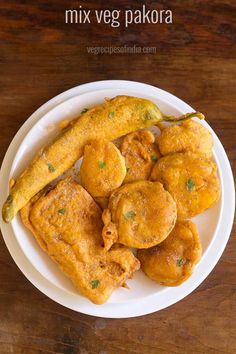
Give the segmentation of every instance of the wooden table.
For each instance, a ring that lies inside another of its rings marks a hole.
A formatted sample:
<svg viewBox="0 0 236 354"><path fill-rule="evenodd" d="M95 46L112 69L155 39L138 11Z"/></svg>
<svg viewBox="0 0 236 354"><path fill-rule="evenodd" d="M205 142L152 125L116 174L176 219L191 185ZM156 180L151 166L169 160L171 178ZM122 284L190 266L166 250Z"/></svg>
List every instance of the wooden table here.
<svg viewBox="0 0 236 354"><path fill-rule="evenodd" d="M171 92L206 114L206 118L221 140L226 150L234 170L236 162L236 126L235 122L236 102L236 5L235 0L179 0L145 1L152 8L171 8L174 14L174 23L170 25L134 25L128 28L111 28L105 25L65 25L64 20L64 10L78 6L78 1L48 0L29 1L25 0L2 0L0 6L0 88L0 158L2 159L14 135L33 111L50 98L74 86L91 81L109 79L125 79L149 83ZM103 319L83 315L64 308L40 293L22 274L12 260L2 239L0 241L0 353L126 354L131 353L158 354L186 353L227 354L236 352L236 278L235 274L236 252L236 233L235 227L225 251L216 267L204 282L189 296L170 308L143 317L124 320ZM94 55L87 52L87 46L156 46L156 54L138 54ZM109 1L109 8L129 8L129 1ZM86 8L102 8L96 1L85 1ZM133 8L138 7L139 1L132 1Z"/></svg>

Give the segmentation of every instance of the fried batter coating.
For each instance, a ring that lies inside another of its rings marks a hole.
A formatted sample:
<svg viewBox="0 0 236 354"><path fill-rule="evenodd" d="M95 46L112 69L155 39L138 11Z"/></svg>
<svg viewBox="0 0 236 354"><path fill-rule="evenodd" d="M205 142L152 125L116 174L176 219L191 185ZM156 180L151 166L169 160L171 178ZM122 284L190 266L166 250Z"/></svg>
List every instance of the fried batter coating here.
<svg viewBox="0 0 236 354"><path fill-rule="evenodd" d="M106 209L108 206L109 198L107 197L95 197L94 199L96 203L100 206L102 210Z"/></svg>
<svg viewBox="0 0 236 354"><path fill-rule="evenodd" d="M197 116L201 119L205 117L201 113L197 112L187 114L180 117L165 116L153 102L149 100L136 97L126 96L117 96L110 100L106 100L103 104L98 105L90 109L73 121L70 124L56 139L40 152L17 180L3 206L2 213L3 221L10 222L21 208L26 205L28 201L48 184L74 165L75 162L83 155L83 151L86 144L95 139L111 141L136 130L149 127L163 120L168 121L177 121L185 119L191 116Z"/></svg>
<svg viewBox="0 0 236 354"><path fill-rule="evenodd" d="M93 140L90 144L86 145L84 151L84 158L83 158L80 170L81 183L84 188L94 197L108 197L114 189L120 187L126 175L126 170L125 159L121 154L119 150L114 144L110 142L106 142L98 140Z"/></svg>
<svg viewBox="0 0 236 354"><path fill-rule="evenodd" d="M201 257L202 249L200 240L197 229L193 222L189 221L178 221L169 236L161 243L151 249L138 250L137 256L141 263L141 268L149 278L163 285L170 286L178 286L189 278L193 272L195 266L199 261Z"/></svg>
<svg viewBox="0 0 236 354"><path fill-rule="evenodd" d="M174 153L181 152L192 152L202 154L207 158L211 158L212 154L213 142L213 138L210 132L201 124L190 119L183 122L179 125L175 125L169 126L162 130L160 136L158 136L156 140L161 153L163 156Z"/></svg>
<svg viewBox="0 0 236 354"><path fill-rule="evenodd" d="M104 240L105 248L109 249L113 243L117 242L130 247L139 248L147 248L156 245L165 239L171 231L175 224L177 213L176 205L172 197L163 187L161 183L155 183L148 181L140 181L127 184L114 191L110 197L109 202L108 209L103 211L103 218L104 226L102 235Z"/></svg>
<svg viewBox="0 0 236 354"><path fill-rule="evenodd" d="M42 249L58 264L61 269L72 281L81 294L85 296L95 303L100 304L106 302L114 290L119 287L124 285L126 280L131 277L135 271L139 268L139 262L135 257L132 252L125 247L117 247L107 252L102 245L103 241L101 236L102 228L101 211L90 195L77 183L70 177L59 182L54 189L43 195L34 197L21 212L22 220L26 227L31 230Z"/></svg>
<svg viewBox="0 0 236 354"><path fill-rule="evenodd" d="M152 133L146 130L142 130L130 134L125 137L121 145L120 149L122 154L125 158L126 165L127 169L127 173L125 178L124 183L127 183L142 180L147 180L155 163L160 156L158 149L156 144L154 144L155 139Z"/></svg>
<svg viewBox="0 0 236 354"><path fill-rule="evenodd" d="M217 167L214 162L200 155L192 153L177 153L163 157L157 162L152 171L150 179L152 181L160 181L164 186L164 188L170 192L177 204L178 216L179 219L185 219L193 217L209 208L218 201L220 194L220 182L217 173Z"/></svg>
<svg viewBox="0 0 236 354"><path fill-rule="evenodd" d="M49 183L73 166L73 165L83 154L84 146L94 139L103 139L107 141L111 141L119 137L141 128L148 127L163 119L163 115L155 104L148 100L135 97L123 96L118 96L92 108L75 120L51 143L37 156L23 173L16 181L16 183L11 190L2 210L3 219L7 222L11 221L19 210L35 195Z"/></svg>

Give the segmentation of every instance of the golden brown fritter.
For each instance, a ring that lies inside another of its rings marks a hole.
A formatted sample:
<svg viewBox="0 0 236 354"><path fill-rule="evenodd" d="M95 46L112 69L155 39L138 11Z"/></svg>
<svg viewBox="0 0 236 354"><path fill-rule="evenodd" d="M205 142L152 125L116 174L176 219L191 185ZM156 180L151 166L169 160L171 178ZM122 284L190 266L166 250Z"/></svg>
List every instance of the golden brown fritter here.
<svg viewBox="0 0 236 354"><path fill-rule="evenodd" d="M121 154L118 148L111 142L106 142L99 140L93 140L90 144L86 145L84 151L84 155L81 166L80 171L81 183L84 188L94 197L109 197L112 191L117 188L120 187L126 175L126 171L125 160Z"/></svg>
<svg viewBox="0 0 236 354"><path fill-rule="evenodd" d="M150 249L138 250L137 256L141 263L141 268L148 277L160 284L168 286L178 286L189 278L193 272L195 265L200 261L202 250L200 239L195 225L190 221L178 221L169 236L160 244Z"/></svg>
<svg viewBox="0 0 236 354"><path fill-rule="evenodd" d="M94 139L98 139L111 141L119 137L141 128L148 127L163 119L163 115L155 104L148 100L134 97L124 96L118 96L92 108L75 120L50 144L45 148L35 158L22 175L18 178L5 203L2 211L3 219L7 222L11 221L16 214L28 201L48 184L67 170L83 155L84 146Z"/></svg>
<svg viewBox="0 0 236 354"><path fill-rule="evenodd" d="M158 136L156 140L160 151L163 156L166 155L179 152L193 152L201 154L210 159L212 155L213 142L213 138L210 132L201 124L190 119L183 122L179 125L173 125L169 126L162 130L160 136Z"/></svg>
<svg viewBox="0 0 236 354"><path fill-rule="evenodd" d="M205 117L198 112L190 113L177 118L173 117L165 116L153 102L149 100L136 97L126 96L118 96L88 110L72 122L56 139L40 152L24 172L17 180L3 206L2 213L4 222L10 222L21 208L26 205L28 201L48 184L74 165L74 164L83 154L84 147L92 140L96 139L110 141L139 129L147 128L163 120L174 121L183 120L190 116L197 116L201 119Z"/></svg>
<svg viewBox="0 0 236 354"><path fill-rule="evenodd" d="M120 149L122 154L125 158L125 161L127 169L127 173L125 178L124 183L127 183L142 180L147 180L155 163L160 156L157 145L154 143L155 139L153 135L150 131L142 130L130 134L125 137L121 145Z"/></svg>
<svg viewBox="0 0 236 354"><path fill-rule="evenodd" d="M212 206L219 199L220 193L220 184L217 172L217 167L215 163L201 155L190 153L177 153L163 157L157 162L152 171L150 179L152 181L158 181L162 183L164 187L173 197L177 204L178 216L179 219L187 219L201 213Z"/></svg>
<svg viewBox="0 0 236 354"><path fill-rule="evenodd" d="M22 209L21 214L22 220L26 227L31 230L42 249L58 264L61 269L72 281L81 294L85 296L95 303L100 304L106 302L114 290L119 287L124 285L126 280L131 277L135 271L139 268L139 262L134 256L132 252L125 247L117 247L107 252L102 245L103 241L101 236L102 230L101 211L90 195L80 185L70 178L66 178L58 183L54 189L43 195L35 197L27 206Z"/></svg>
<svg viewBox="0 0 236 354"><path fill-rule="evenodd" d="M105 248L109 249L113 243L117 242L130 247L139 248L147 248L158 244L166 238L174 226L177 212L175 203L171 195L163 188L162 184L148 181L141 181L130 183L123 186L113 192L109 200L108 209L104 210L103 215L104 228L103 233Z"/></svg>
<svg viewBox="0 0 236 354"><path fill-rule="evenodd" d="M95 197L94 199L97 204L99 205L102 210L106 209L108 206L109 201L109 197Z"/></svg>

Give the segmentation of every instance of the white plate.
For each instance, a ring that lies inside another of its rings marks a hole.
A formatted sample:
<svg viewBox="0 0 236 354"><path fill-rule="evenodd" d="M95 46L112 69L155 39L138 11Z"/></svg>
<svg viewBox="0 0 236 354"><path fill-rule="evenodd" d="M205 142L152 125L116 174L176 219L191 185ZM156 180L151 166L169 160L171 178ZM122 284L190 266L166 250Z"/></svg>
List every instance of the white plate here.
<svg viewBox="0 0 236 354"><path fill-rule="evenodd" d="M19 267L30 281L39 289L51 298L65 306L80 312L103 317L131 317L146 314L166 307L180 300L196 288L205 278L215 265L221 255L229 237L234 215L234 188L232 174L227 157L221 144L216 136L207 123L202 122L213 134L215 144L214 155L219 170L222 192L221 200L212 208L195 219L201 236L203 247L203 256L194 273L188 281L176 288L168 288L159 286L150 280L140 271L136 273L134 278L128 282L131 290L117 289L107 303L101 306L95 305L79 295L66 277L59 271L57 267L39 247L33 237L23 226L18 215L10 225L6 225L1 221L1 227L5 241L12 255ZM61 120L67 118L72 119L84 108L100 102L106 97L113 97L119 94L124 94L150 98L167 114L177 115L188 112L194 109L168 93L148 85L133 82L121 81L105 81L83 85L68 91L50 101L31 116L14 139L5 157L0 175L2 190L7 190L7 182L10 176L18 175L28 163L35 153L54 133L48 128L56 125ZM6 196L6 193L1 194L1 205Z"/></svg>

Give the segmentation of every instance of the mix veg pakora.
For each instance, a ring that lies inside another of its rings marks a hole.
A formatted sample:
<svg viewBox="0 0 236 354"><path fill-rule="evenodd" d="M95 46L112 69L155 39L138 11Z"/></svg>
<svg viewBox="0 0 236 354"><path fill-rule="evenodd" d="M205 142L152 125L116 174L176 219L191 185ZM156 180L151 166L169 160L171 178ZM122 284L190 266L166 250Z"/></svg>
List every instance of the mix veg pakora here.
<svg viewBox="0 0 236 354"><path fill-rule="evenodd" d="M170 121L177 121L185 119L190 116L194 116L204 117L199 112L191 113L179 117L165 116L153 102L149 100L130 96L118 96L110 100L107 100L102 104L96 106L88 110L71 123L56 139L40 152L17 180L12 188L2 209L2 217L5 222L10 222L21 208L25 206L29 200L47 185L74 165L74 164L83 154L84 147L92 140L97 139L111 141L126 134L137 130L141 128L147 128L163 120Z"/></svg>
<svg viewBox="0 0 236 354"><path fill-rule="evenodd" d="M172 195L177 204L178 218L187 219L196 216L212 206L219 198L220 184L217 172L217 167L215 163L201 155L188 152L186 153L178 153L162 157L156 164L153 169L150 179L153 181L158 181L163 184L164 188Z"/></svg>
<svg viewBox="0 0 236 354"><path fill-rule="evenodd" d="M200 112L188 113L177 118L164 115L152 101L131 96L118 96L83 112L78 118L68 124L54 141L45 148L41 150L29 166L10 188L9 195L3 206L2 215L5 222L10 222L20 209L23 224L31 231L41 248L55 261L66 276L70 278L79 293L96 304L103 304L108 300L114 290L120 287L127 287L126 283L140 267L151 280L166 286L177 286L189 278L201 256L201 242L195 225L188 219L204 211L214 205L220 197L220 183L217 172L217 166L212 160L213 139L209 131L200 124L189 119L193 117L204 118ZM179 125L164 127L158 137L146 129L162 121L173 122L184 121ZM75 175L81 179L77 182L71 177L63 177L64 172L70 169L83 156L80 169ZM112 141L118 138L122 139L118 148ZM136 257L130 248L137 248Z"/></svg>
<svg viewBox="0 0 236 354"><path fill-rule="evenodd" d="M81 165L80 172L81 183L84 188L94 197L101 198L108 197L114 189L120 187L126 175L126 169L125 160L118 148L111 142L105 143L103 141L95 140L89 144L85 146L83 160Z"/></svg>
<svg viewBox="0 0 236 354"><path fill-rule="evenodd" d="M160 156L160 154L157 145L154 143L155 141L154 135L149 131L145 130L141 130L133 133L128 134L124 139L121 145L120 149L123 156L125 157L125 161L127 169L127 173L125 178L124 183L127 183L142 180L147 180L155 163Z"/></svg>
<svg viewBox="0 0 236 354"><path fill-rule="evenodd" d="M170 194L164 189L162 184L157 182L141 181L124 185L118 189L110 196L108 208L103 213L103 219L104 223L103 236L105 247L108 250L114 242L117 242L133 248L148 248L159 243L166 238L174 226L176 221L177 214L176 203Z"/></svg>
<svg viewBox="0 0 236 354"><path fill-rule="evenodd" d="M159 135L156 140L160 151L163 156L174 153L181 152L192 152L204 155L206 158L212 158L213 138L210 132L202 125L190 119L189 119L178 125L174 125L167 127L161 131L160 137Z"/></svg>
<svg viewBox="0 0 236 354"><path fill-rule="evenodd" d="M200 260L202 250L199 236L195 225L190 221L184 220L186 221L178 221L169 236L160 244L152 248L145 250L139 250L137 254L138 259L140 260L142 269L147 276L153 280L163 285L170 286L175 286L179 285L190 277L193 271L195 266Z"/></svg>
<svg viewBox="0 0 236 354"><path fill-rule="evenodd" d="M81 294L87 297L94 303L99 304L105 303L114 290L120 286L124 286L127 279L131 278L133 274L139 267L139 262L128 248L118 246L108 252L104 249L101 235L102 229L101 211L91 196L87 193L85 189L72 179L68 178L59 182L56 187L44 195L37 197L25 206L21 211L22 220L25 225L33 234L41 247L59 266L63 273L69 277Z"/></svg>

